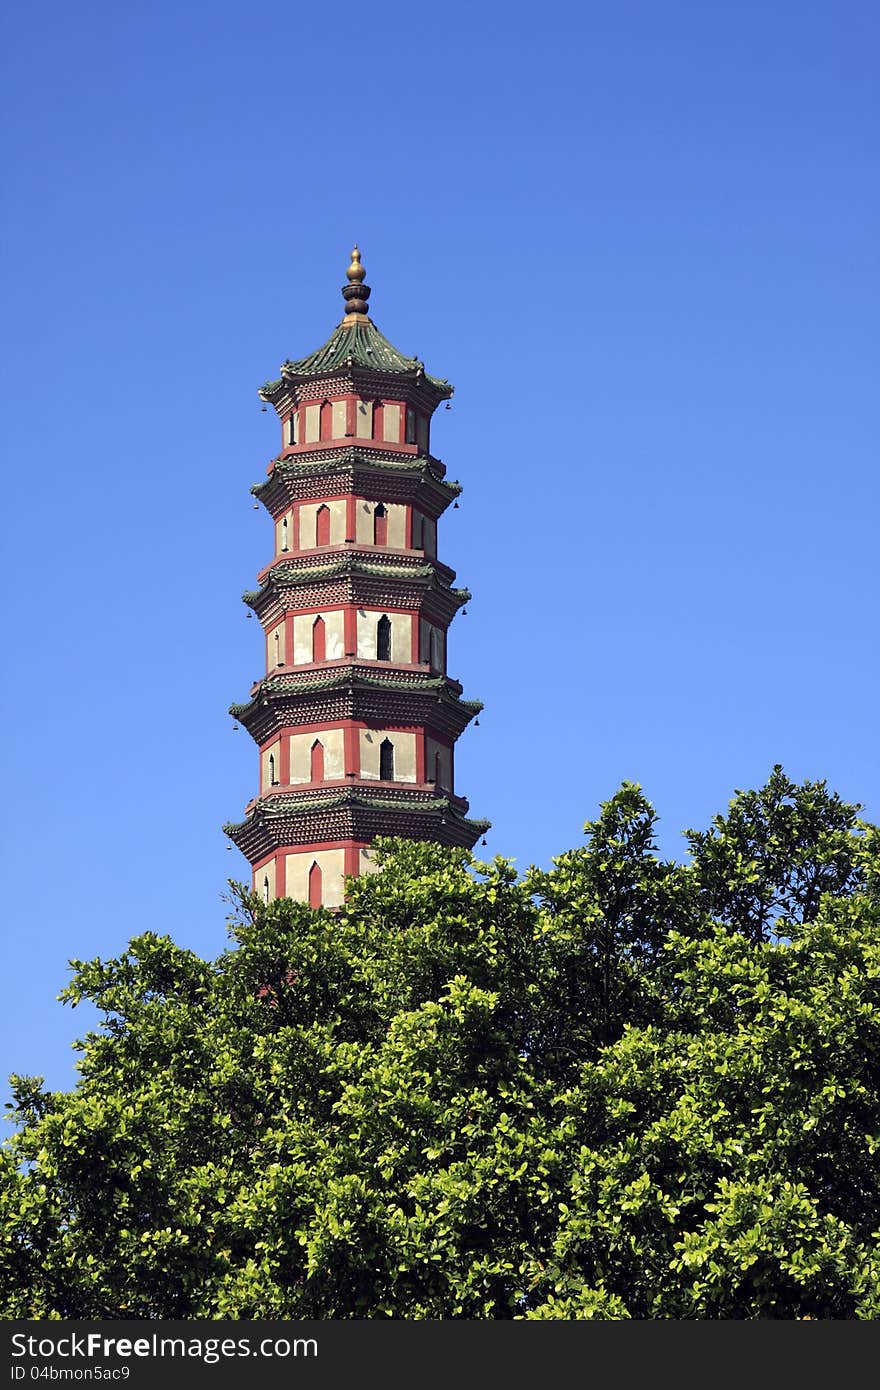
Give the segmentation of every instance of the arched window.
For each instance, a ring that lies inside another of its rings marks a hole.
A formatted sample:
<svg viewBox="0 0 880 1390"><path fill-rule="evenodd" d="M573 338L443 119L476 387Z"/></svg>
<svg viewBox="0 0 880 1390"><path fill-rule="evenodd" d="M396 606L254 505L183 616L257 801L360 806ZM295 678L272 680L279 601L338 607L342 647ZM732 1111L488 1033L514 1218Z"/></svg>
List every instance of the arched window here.
<svg viewBox="0 0 880 1390"><path fill-rule="evenodd" d="M313 622L312 637L313 638L312 645L313 648L312 657L313 662L322 662L326 660L326 632L324 620L319 614Z"/></svg>
<svg viewBox="0 0 880 1390"><path fill-rule="evenodd" d="M281 666L284 664L283 659L282 634L280 630L276 630L274 634L274 656L276 665Z"/></svg>
<svg viewBox="0 0 880 1390"><path fill-rule="evenodd" d="M374 510L374 544L377 546L387 546L388 519L386 507L380 502Z"/></svg>
<svg viewBox="0 0 880 1390"><path fill-rule="evenodd" d="M308 878L308 899L310 908L321 908L323 895L322 872L320 866L317 861L313 861Z"/></svg>
<svg viewBox="0 0 880 1390"><path fill-rule="evenodd" d="M288 516L284 516L282 520L281 529L281 551L286 552L289 548L289 520Z"/></svg>
<svg viewBox="0 0 880 1390"><path fill-rule="evenodd" d="M310 780L314 783L324 781L324 750L323 745L319 739L316 739L311 746L310 755Z"/></svg>
<svg viewBox="0 0 880 1390"><path fill-rule="evenodd" d="M288 446L292 446L296 444L296 412L294 411L289 416L287 424L288 428L287 433L287 440Z"/></svg>
<svg viewBox="0 0 880 1390"><path fill-rule="evenodd" d="M270 899L270 888L268 876L266 875L263 880L263 897L264 903L268 904Z"/></svg>
<svg viewBox="0 0 880 1390"><path fill-rule="evenodd" d="M379 778L383 781L394 781L394 744L389 738L385 738L380 745L379 754Z"/></svg>
<svg viewBox="0 0 880 1390"><path fill-rule="evenodd" d="M276 776L276 767L274 754L270 754L268 760L269 785L273 786L277 785Z"/></svg>
<svg viewBox="0 0 880 1390"><path fill-rule="evenodd" d="M316 513L316 546L325 546L330 544L330 509L325 504L321 504Z"/></svg>
<svg viewBox="0 0 880 1390"><path fill-rule="evenodd" d="M383 615L377 622L377 660L391 661L391 637L392 631L391 622L387 615Z"/></svg>
<svg viewBox="0 0 880 1390"><path fill-rule="evenodd" d="M323 400L320 406L320 439L328 439L332 437L332 404L327 400Z"/></svg>

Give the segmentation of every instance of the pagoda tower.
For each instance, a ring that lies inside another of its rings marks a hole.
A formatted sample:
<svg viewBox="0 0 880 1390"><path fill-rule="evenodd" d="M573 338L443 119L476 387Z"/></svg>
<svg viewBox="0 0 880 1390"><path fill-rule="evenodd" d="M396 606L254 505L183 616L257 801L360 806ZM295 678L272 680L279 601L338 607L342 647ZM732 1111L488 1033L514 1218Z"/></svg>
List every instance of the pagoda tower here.
<svg viewBox="0 0 880 1390"><path fill-rule="evenodd" d="M429 448L432 415L454 392L447 381L429 376L419 358L403 356L380 332L369 316L365 271L355 246L343 291L345 315L325 344L305 359L284 362L279 379L267 383L258 394L277 411L282 430L282 448L252 492L274 520L275 556L258 575L259 588L242 596L265 630L266 674L230 712L252 737L259 749L259 794L246 805L244 821L223 828L251 863L253 888L266 900L287 895L316 907L342 904L345 876L370 870L369 845L381 834L471 848L490 823L467 818L468 804L454 789L454 745L482 705L462 698L461 684L447 676L447 635L451 620L471 595L453 584L456 575L437 558L437 522L461 490Z"/></svg>

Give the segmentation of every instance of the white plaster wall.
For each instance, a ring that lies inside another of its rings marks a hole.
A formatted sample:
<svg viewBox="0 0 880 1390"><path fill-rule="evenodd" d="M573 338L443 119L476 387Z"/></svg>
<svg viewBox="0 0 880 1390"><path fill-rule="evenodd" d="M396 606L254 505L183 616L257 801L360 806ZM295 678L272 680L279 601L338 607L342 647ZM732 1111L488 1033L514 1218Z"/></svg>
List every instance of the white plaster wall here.
<svg viewBox="0 0 880 1390"><path fill-rule="evenodd" d="M268 880L268 899L273 900L276 895L276 871L275 859L269 861L254 871L254 889L262 901L266 899L265 886L265 880Z"/></svg>
<svg viewBox="0 0 880 1390"><path fill-rule="evenodd" d="M344 401L334 401L332 404L331 421L332 438L335 440L344 438L346 434L347 414L347 403Z"/></svg>
<svg viewBox="0 0 880 1390"><path fill-rule="evenodd" d="M344 734L342 729L327 729L291 735L290 740L290 776L292 784L310 783L311 779L311 748L317 738L324 747L324 781L340 779L344 776Z"/></svg>
<svg viewBox="0 0 880 1390"><path fill-rule="evenodd" d="M359 500L356 505L356 528L355 539L362 544L373 544L373 516L375 504L369 501Z"/></svg>
<svg viewBox="0 0 880 1390"><path fill-rule="evenodd" d="M361 729L360 734L360 770L362 778L378 779L380 768L380 746L384 739L389 739L394 747L394 781L399 782L416 782L416 753L414 733L373 729L369 730Z"/></svg>
<svg viewBox="0 0 880 1390"><path fill-rule="evenodd" d="M346 531L346 499L332 499L325 502L303 504L300 508L299 523L300 527L299 544L301 549L315 548L317 542L317 511L322 504L330 511L330 544L338 544L344 542Z"/></svg>
<svg viewBox="0 0 880 1390"><path fill-rule="evenodd" d="M272 784L269 767L270 756L274 756L275 762L275 774L276 780L280 780L280 741L276 740L261 753L261 793L271 788Z"/></svg>
<svg viewBox="0 0 880 1390"><path fill-rule="evenodd" d="M376 862L374 856L369 848L362 848L359 853L359 870L361 874L373 873L378 872L379 866Z"/></svg>
<svg viewBox="0 0 880 1390"><path fill-rule="evenodd" d="M288 512L276 520L275 527L275 553L278 555L291 548L293 531L292 524L292 513ZM285 529L285 521L287 524Z"/></svg>
<svg viewBox="0 0 880 1390"><path fill-rule="evenodd" d="M429 662L436 670L445 671L445 635L442 630L420 619L419 638L419 658L421 662Z"/></svg>
<svg viewBox="0 0 880 1390"><path fill-rule="evenodd" d="M386 503L387 523L387 544L389 548L405 549L406 525L406 506L402 504ZM372 545L374 538L374 514L378 503L373 501L359 500L356 506L356 540L361 544Z"/></svg>
<svg viewBox="0 0 880 1390"><path fill-rule="evenodd" d="M383 427L383 439L391 442L399 442L401 426L401 406L397 404L385 404L383 414L384 418Z"/></svg>
<svg viewBox="0 0 880 1390"><path fill-rule="evenodd" d="M286 664L285 624L283 620L267 632L266 641L266 651L267 671L272 672L279 663ZM279 638L276 646L276 636Z"/></svg>
<svg viewBox="0 0 880 1390"><path fill-rule="evenodd" d="M317 616L321 616L325 624L325 660L340 659L344 654L344 615L342 610L332 610L319 614L295 614L293 622L293 665L311 664L313 657L313 626Z"/></svg>
<svg viewBox="0 0 880 1390"><path fill-rule="evenodd" d="M358 401L356 411L356 437L368 439L372 438L373 428L373 401Z"/></svg>
<svg viewBox="0 0 880 1390"><path fill-rule="evenodd" d="M327 849L286 854L286 895L301 902L308 902L308 887L309 873L314 862L319 863L323 877L323 905L327 907L341 906L344 899L344 849Z"/></svg>
<svg viewBox="0 0 880 1390"><path fill-rule="evenodd" d="M429 782L434 776L436 754L440 754L440 780L439 785L443 790L452 791L452 757L450 749L430 738L426 738L426 778Z"/></svg>
<svg viewBox="0 0 880 1390"><path fill-rule="evenodd" d="M309 443L318 441L320 437L320 406L317 402L305 406L304 411L305 420L304 425L304 442Z"/></svg>
<svg viewBox="0 0 880 1390"><path fill-rule="evenodd" d="M411 664L412 618L410 614L390 613L386 615L391 623L391 660L396 663ZM377 659L377 624L383 613L379 610L367 610L359 609L357 615L357 655L366 659Z"/></svg>
<svg viewBox="0 0 880 1390"><path fill-rule="evenodd" d="M387 535L389 547L401 549L405 548L406 532L406 507L401 504L385 504L388 515Z"/></svg>

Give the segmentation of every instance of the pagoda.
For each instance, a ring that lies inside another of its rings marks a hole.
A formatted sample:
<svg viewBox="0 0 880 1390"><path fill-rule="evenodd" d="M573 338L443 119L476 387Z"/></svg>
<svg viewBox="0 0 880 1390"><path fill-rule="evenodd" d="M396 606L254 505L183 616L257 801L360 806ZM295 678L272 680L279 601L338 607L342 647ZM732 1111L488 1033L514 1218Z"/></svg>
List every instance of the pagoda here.
<svg viewBox="0 0 880 1390"><path fill-rule="evenodd" d="M462 698L462 686L447 675L447 633L453 617L471 596L437 557L437 521L461 490L429 447L433 412L454 392L449 382L428 375L421 359L404 356L383 336L369 316L364 266L355 246L342 293L346 312L327 342L307 358L283 363L279 379L267 382L258 394L279 416L283 446L251 493L272 515L275 555L258 576L259 588L242 596L264 629L266 674L230 712L259 747L259 794L246 805L244 821L223 827L251 864L253 889L265 900L287 896L317 907L341 905L347 876L371 870L370 844L380 834L471 848L490 823L467 818L468 802L454 791L455 740L483 706Z"/></svg>

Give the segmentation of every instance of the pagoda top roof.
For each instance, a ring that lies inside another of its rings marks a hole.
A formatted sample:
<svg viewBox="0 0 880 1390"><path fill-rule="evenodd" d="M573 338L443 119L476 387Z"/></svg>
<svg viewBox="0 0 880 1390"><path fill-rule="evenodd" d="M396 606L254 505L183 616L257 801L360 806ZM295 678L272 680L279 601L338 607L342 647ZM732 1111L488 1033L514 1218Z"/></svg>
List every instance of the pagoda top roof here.
<svg viewBox="0 0 880 1390"><path fill-rule="evenodd" d="M356 245L347 274L349 283L342 289L346 313L327 341L315 351L302 359L285 361L281 367L281 377L265 383L258 393L262 399L272 400L288 385L321 377L343 369L355 367L379 373L403 376L416 383L426 383L436 392L439 399L449 398L455 390L448 381L428 375L420 358L403 355L380 331L367 312L367 302L372 290L363 282L365 273Z"/></svg>

